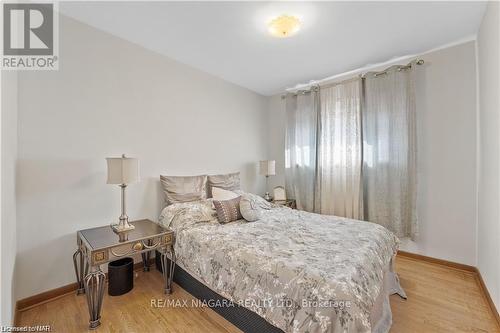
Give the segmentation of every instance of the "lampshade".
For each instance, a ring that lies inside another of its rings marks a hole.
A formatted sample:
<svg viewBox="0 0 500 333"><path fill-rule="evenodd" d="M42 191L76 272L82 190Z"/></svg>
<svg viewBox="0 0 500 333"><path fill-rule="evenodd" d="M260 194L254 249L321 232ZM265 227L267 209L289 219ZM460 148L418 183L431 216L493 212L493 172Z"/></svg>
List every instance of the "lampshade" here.
<svg viewBox="0 0 500 333"><path fill-rule="evenodd" d="M263 160L265 161L260 161L260 175L268 176L275 175L275 160Z"/></svg>
<svg viewBox="0 0 500 333"><path fill-rule="evenodd" d="M134 183L139 181L138 158L132 158L126 157L123 154L122 157L114 158L106 158L107 162L108 170L107 184L129 184Z"/></svg>

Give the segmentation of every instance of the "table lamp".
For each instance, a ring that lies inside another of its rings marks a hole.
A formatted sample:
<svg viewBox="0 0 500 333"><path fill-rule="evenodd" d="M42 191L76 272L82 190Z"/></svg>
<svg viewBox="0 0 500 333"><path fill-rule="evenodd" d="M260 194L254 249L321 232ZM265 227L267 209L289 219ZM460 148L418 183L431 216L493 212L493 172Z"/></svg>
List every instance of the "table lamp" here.
<svg viewBox="0 0 500 333"><path fill-rule="evenodd" d="M124 153L122 157L114 158L106 158L108 171L107 176L107 184L118 184L121 188L121 215L117 224L112 224L111 226L115 232L123 232L134 229L134 226L128 223L128 217L126 213L126 205L125 190L128 184L134 183L139 181L138 160L139 159L126 157Z"/></svg>
<svg viewBox="0 0 500 333"><path fill-rule="evenodd" d="M262 175L266 176L266 191L267 189L268 183L268 177L276 174L275 169L275 160L262 160L264 161L260 161L260 175ZM265 200L270 201L272 200L268 191L267 190L266 192L264 198Z"/></svg>

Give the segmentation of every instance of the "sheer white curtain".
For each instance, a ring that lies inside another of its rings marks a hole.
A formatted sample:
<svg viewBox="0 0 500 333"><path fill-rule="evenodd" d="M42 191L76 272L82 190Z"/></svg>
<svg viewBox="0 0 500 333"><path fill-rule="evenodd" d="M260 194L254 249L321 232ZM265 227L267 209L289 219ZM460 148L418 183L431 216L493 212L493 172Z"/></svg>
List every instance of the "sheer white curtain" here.
<svg viewBox="0 0 500 333"><path fill-rule="evenodd" d="M416 182L416 128L414 82L414 65L410 68L396 66L381 74L377 75L373 73L366 74L364 82L364 102L362 114L363 132L363 172L364 194L364 216L366 220L380 224L392 231L399 237L409 237L413 238L417 235L416 198L417 193Z"/></svg>
<svg viewBox="0 0 500 333"><path fill-rule="evenodd" d="M297 208L312 212L316 212L316 180L317 138L319 95L316 88L309 92L294 94L287 94L286 99L286 118L285 161L285 179L287 196L296 199Z"/></svg>
<svg viewBox="0 0 500 333"><path fill-rule="evenodd" d="M322 88L320 94L321 104L318 147L318 171L319 213L340 216L356 219L363 219L362 184L361 172L362 168L362 137L360 100L361 96L361 79L357 78L328 87Z"/></svg>

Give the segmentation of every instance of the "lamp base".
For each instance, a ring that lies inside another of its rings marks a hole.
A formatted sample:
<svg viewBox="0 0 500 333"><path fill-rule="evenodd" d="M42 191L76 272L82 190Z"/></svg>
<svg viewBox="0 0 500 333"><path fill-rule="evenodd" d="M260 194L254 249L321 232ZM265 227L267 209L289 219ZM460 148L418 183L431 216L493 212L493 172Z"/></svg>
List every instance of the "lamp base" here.
<svg viewBox="0 0 500 333"><path fill-rule="evenodd" d="M127 223L128 224L112 224L111 226L113 230L114 231L118 233L128 231L135 229L135 226Z"/></svg>
<svg viewBox="0 0 500 333"><path fill-rule="evenodd" d="M119 223L117 224L112 224L111 226L114 232L116 233L120 233L128 231L135 229L136 228L132 225L128 223L128 219L129 219L126 213L125 196L125 190L127 185L126 184L122 184L120 185L121 189L121 214L119 218Z"/></svg>

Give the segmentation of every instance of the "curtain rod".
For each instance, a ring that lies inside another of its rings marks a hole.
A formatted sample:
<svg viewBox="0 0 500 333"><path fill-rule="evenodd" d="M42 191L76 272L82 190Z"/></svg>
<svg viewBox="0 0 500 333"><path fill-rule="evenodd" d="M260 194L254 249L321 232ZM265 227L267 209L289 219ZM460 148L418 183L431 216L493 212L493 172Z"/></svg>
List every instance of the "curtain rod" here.
<svg viewBox="0 0 500 333"><path fill-rule="evenodd" d="M363 78L368 74L373 73L374 77L376 77L382 75L387 74L387 71L394 67L395 67L399 66L398 70L406 69L411 68L413 62L418 65L422 65L426 62L422 59L418 59L420 60L413 61L409 63L406 65L393 65L385 69L385 70L374 72L371 71L363 73L360 77Z"/></svg>
<svg viewBox="0 0 500 333"><path fill-rule="evenodd" d="M373 73L373 77L377 77L381 75L387 74L387 71L395 67L399 66L398 70L406 69L411 68L413 62L417 65L422 65L426 62L422 59L412 61L406 65L392 65L381 71L368 71L363 73L356 76L362 79L364 79L366 75ZM294 92L287 92L295 95L307 93L311 91L317 91L321 87L331 86L340 84L356 79L351 77L350 79L343 80L336 82L325 82L322 84L320 83L321 79L317 84L312 84L309 88L305 89L299 89ZM286 97L286 93L281 95L282 100Z"/></svg>

